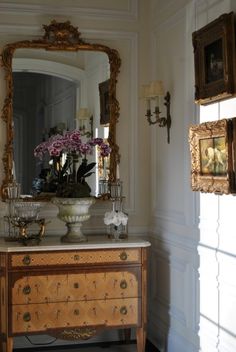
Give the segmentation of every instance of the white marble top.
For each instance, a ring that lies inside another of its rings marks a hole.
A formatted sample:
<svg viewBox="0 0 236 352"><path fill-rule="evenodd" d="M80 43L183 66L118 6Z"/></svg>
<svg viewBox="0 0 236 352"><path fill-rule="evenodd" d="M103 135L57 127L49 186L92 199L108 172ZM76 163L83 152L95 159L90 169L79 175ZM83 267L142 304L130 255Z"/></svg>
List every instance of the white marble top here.
<svg viewBox="0 0 236 352"><path fill-rule="evenodd" d="M31 245L25 246L17 242L8 242L3 239L5 238L0 238L0 252L16 252L39 251L44 251L67 250L90 249L98 249L121 248L129 248L146 247L150 246L150 242L147 241L140 238L131 236L126 240L114 241L106 237L108 236L91 236L90 239L88 235L88 241L80 243L64 243L60 242L60 237L54 236L49 236L42 239L41 243L38 245Z"/></svg>

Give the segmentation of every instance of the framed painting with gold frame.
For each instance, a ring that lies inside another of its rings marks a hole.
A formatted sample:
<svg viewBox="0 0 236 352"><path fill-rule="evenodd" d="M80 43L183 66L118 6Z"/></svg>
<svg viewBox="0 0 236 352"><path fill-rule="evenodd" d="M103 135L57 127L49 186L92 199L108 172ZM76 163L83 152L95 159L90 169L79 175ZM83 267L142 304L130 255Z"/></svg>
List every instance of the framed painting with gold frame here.
<svg viewBox="0 0 236 352"><path fill-rule="evenodd" d="M234 142L233 142L235 131L235 127L234 129L236 119L225 119L211 122L207 122L197 125L190 126L189 133L189 137L191 160L191 187L193 191L197 191L221 194L226 194L235 193L236 189L235 174L235 161Z"/></svg>
<svg viewBox="0 0 236 352"><path fill-rule="evenodd" d="M100 103L100 124L104 126L108 126L110 122L110 100L109 91L110 79L106 80L106 81L99 83L99 87Z"/></svg>
<svg viewBox="0 0 236 352"><path fill-rule="evenodd" d="M234 13L232 12L227 14L222 15L218 18L202 28L196 31L192 35L192 39L194 50L195 85L195 102L202 104L208 104L214 101L222 100L231 97L235 94L236 87L235 80L235 40L234 17Z"/></svg>

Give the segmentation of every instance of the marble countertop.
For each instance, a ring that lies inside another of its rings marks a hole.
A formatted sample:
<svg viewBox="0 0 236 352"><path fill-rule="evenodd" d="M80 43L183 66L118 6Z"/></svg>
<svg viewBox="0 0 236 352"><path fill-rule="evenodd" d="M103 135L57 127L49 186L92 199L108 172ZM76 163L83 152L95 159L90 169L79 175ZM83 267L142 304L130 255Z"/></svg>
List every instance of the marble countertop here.
<svg viewBox="0 0 236 352"><path fill-rule="evenodd" d="M114 241L106 236L91 236L91 238L88 237L88 241L79 243L62 243L59 236L50 236L43 238L39 245L30 245L26 246L20 243L16 242L7 242L4 238L0 238L0 252L17 252L40 251L70 250L91 249L99 249L122 248L127 248L146 247L150 246L150 242L139 237L130 236L128 239L118 241Z"/></svg>

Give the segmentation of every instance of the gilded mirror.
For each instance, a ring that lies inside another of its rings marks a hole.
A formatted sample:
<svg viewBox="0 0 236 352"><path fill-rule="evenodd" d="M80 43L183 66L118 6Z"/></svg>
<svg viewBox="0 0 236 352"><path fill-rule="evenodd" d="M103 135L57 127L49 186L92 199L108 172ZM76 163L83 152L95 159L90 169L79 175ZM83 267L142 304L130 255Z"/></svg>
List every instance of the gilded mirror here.
<svg viewBox="0 0 236 352"><path fill-rule="evenodd" d="M45 33L41 39L29 41L23 41L7 44L4 48L2 54L2 65L5 71L6 89L6 96L2 111L2 118L6 124L6 143L3 157L4 177L1 188L2 192L2 197L4 198L3 188L14 179L14 142L17 133L14 129L13 116L14 87L15 82L13 76L13 66L14 54L20 50L33 50L38 53L43 50L49 53L58 52L75 53L81 51L88 54L94 52L107 55L110 68L110 76L108 84L109 118L109 128L108 141L112 151L110 156L109 167L109 181L114 181L116 178L116 167L119 160L119 149L116 143L116 125L119 115L119 104L116 98L116 84L121 62L119 55L117 51L101 44L94 44L88 43L81 39L77 28L73 27L69 21L61 23L53 21L48 25L43 26Z"/></svg>

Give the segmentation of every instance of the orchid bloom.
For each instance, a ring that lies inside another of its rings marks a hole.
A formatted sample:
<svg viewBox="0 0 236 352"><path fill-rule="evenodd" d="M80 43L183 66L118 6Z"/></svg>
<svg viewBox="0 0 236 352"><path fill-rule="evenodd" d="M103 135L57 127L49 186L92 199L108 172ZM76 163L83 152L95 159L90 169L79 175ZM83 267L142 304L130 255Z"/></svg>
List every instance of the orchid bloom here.
<svg viewBox="0 0 236 352"><path fill-rule="evenodd" d="M59 156L63 152L67 153L76 152L83 156L85 156L92 153L92 148L97 145L100 151L100 156L105 157L111 153L111 149L108 144L104 143L103 138L94 138L84 143L81 138L81 134L79 130L74 130L72 131L68 131L63 135L58 134L51 137L45 142L40 143L34 150L34 156L42 159L43 155L47 153L51 156Z"/></svg>

